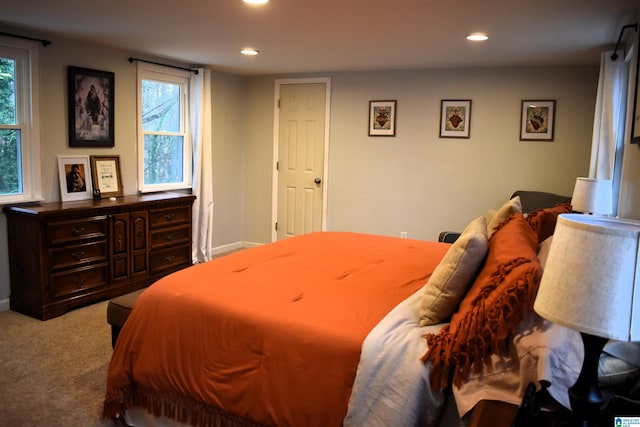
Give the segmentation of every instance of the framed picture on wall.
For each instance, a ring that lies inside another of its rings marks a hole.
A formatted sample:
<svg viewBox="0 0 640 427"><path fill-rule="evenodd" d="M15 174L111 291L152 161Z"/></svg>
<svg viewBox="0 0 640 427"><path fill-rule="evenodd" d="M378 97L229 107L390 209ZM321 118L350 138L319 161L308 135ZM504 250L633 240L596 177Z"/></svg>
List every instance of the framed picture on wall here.
<svg viewBox="0 0 640 427"><path fill-rule="evenodd" d="M388 101L369 101L369 136L395 136L396 126L396 100L392 100Z"/></svg>
<svg viewBox="0 0 640 427"><path fill-rule="evenodd" d="M640 53L636 53L637 61L636 66L636 70L635 83L633 109L632 124L631 143L640 144Z"/></svg>
<svg viewBox="0 0 640 427"><path fill-rule="evenodd" d="M439 137L444 138L470 138L471 111L472 100L441 100L440 131Z"/></svg>
<svg viewBox="0 0 640 427"><path fill-rule="evenodd" d="M556 100L521 100L521 114L520 137L520 141L553 141L554 137L555 115L555 110Z"/></svg>
<svg viewBox="0 0 640 427"><path fill-rule="evenodd" d="M69 141L70 147L114 147L114 73L112 72L69 66L68 71Z"/></svg>
<svg viewBox="0 0 640 427"><path fill-rule="evenodd" d="M120 158L116 155L106 156L108 155L93 155L91 158L91 172L95 188L98 190L101 198L119 196L123 196L123 189L120 168Z"/></svg>
<svg viewBox="0 0 640 427"><path fill-rule="evenodd" d="M58 163L59 179L61 194L61 200L65 201L84 200L92 198L92 182L89 164L89 156L58 156Z"/></svg>

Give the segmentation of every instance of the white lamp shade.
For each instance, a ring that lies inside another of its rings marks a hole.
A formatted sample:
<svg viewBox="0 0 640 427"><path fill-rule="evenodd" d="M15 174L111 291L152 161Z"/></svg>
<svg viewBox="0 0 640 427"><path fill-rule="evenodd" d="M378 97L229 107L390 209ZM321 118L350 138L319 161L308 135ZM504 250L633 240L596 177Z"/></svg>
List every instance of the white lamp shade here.
<svg viewBox="0 0 640 427"><path fill-rule="evenodd" d="M608 180L579 177L576 180L571 202L573 210L579 212L603 215L610 215L612 212L612 181Z"/></svg>
<svg viewBox="0 0 640 427"><path fill-rule="evenodd" d="M539 315L555 323L589 334L624 341L640 341L640 312L640 291L636 292L636 284L640 283L639 260L640 222L577 214L559 215L534 308Z"/></svg>

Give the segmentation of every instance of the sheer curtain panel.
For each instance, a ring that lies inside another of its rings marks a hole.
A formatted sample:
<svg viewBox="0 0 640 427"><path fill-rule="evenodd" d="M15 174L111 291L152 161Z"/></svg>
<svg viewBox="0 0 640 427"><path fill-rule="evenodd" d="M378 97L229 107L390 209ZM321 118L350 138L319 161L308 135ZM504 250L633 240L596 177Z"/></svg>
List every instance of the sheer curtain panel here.
<svg viewBox="0 0 640 427"><path fill-rule="evenodd" d="M602 52L595 112L589 178L612 180L613 207L612 214L616 216L620 190L620 182L624 144L629 63L620 57L616 60L611 59L612 51Z"/></svg>
<svg viewBox="0 0 640 427"><path fill-rule="evenodd" d="M212 143L211 120L211 71L206 69L198 69L198 73L191 76L190 108L191 112L191 132L193 151L193 193L196 197L193 207L193 239L192 256L194 264L212 259L213 197L212 168Z"/></svg>

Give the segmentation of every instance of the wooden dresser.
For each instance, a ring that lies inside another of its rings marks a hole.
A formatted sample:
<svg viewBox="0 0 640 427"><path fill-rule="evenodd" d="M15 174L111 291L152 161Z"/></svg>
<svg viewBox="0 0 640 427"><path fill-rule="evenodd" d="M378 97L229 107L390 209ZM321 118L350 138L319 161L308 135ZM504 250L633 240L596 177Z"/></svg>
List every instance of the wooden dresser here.
<svg viewBox="0 0 640 427"><path fill-rule="evenodd" d="M192 231L191 214L194 195L164 193L160 194L124 196L112 201L107 199L15 206L8 206L3 209L7 219L11 285L10 306L12 310L43 320L58 316L73 308L92 302L120 295L148 285L163 276L192 264Z"/></svg>

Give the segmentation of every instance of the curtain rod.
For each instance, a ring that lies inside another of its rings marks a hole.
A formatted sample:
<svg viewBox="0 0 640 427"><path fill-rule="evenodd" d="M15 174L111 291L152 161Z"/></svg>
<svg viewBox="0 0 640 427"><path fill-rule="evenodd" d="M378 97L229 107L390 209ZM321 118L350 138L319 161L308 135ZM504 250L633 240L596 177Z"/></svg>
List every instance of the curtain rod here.
<svg viewBox="0 0 640 427"><path fill-rule="evenodd" d="M151 61L146 60L132 57L129 57L128 60L131 64L133 61L137 61L163 66L179 69L192 72L197 75L200 72L196 69L195 69L184 67L177 66Z"/></svg>
<svg viewBox="0 0 640 427"><path fill-rule="evenodd" d="M51 44L52 42L48 40L44 39L33 38L31 37L14 34L5 32L0 32L0 35L5 36L24 39L33 41L37 41L41 43L45 47Z"/></svg>
<svg viewBox="0 0 640 427"><path fill-rule="evenodd" d="M634 28L634 31L637 31L638 27L638 23L637 22L633 24L629 24L622 27L620 34L613 53L610 58L614 61L617 60L618 56L617 51L619 48L623 35L624 31L629 28Z"/></svg>

